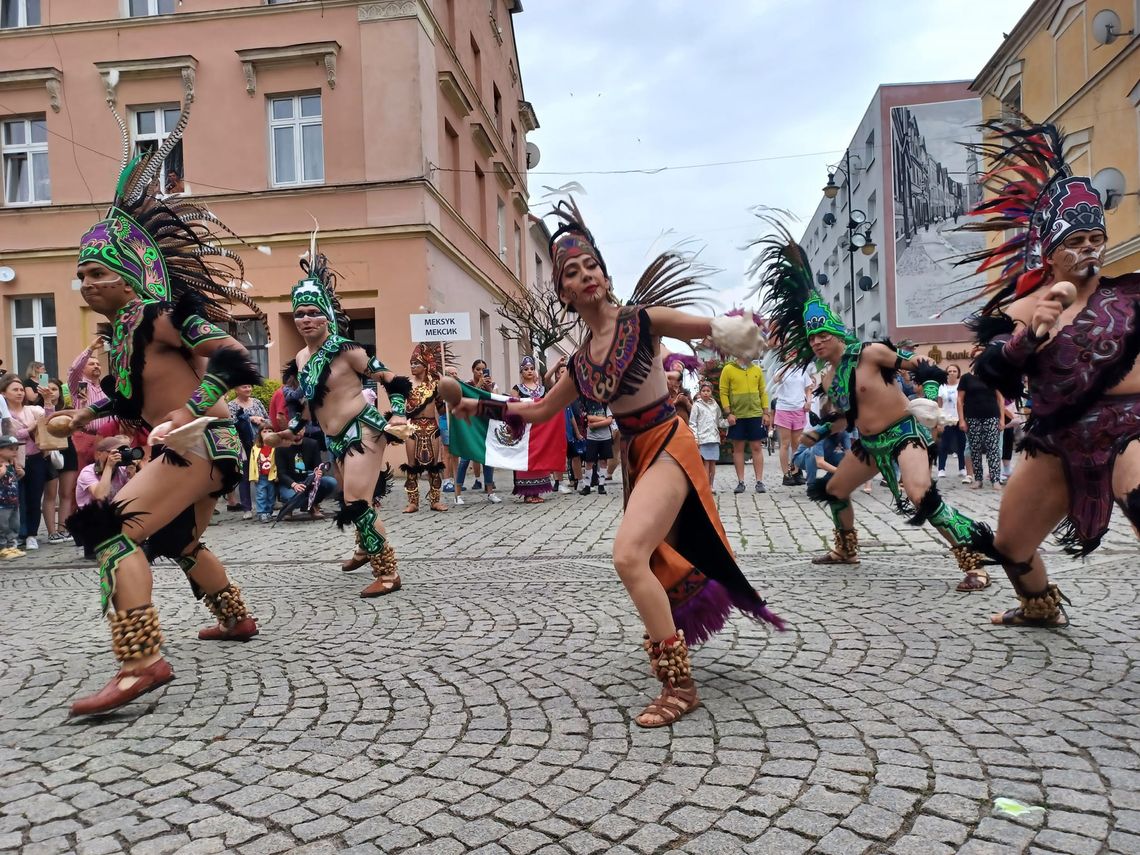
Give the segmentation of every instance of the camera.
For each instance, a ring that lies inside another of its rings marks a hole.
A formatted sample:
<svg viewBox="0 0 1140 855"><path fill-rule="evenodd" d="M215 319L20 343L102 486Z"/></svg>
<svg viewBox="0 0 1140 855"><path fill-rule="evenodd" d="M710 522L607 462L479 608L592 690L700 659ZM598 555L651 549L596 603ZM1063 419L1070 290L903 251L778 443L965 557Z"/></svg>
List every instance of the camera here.
<svg viewBox="0 0 1140 855"><path fill-rule="evenodd" d="M144 449L124 445L114 450L120 455L120 462L116 465L121 467L131 465L135 462L141 460L145 455Z"/></svg>

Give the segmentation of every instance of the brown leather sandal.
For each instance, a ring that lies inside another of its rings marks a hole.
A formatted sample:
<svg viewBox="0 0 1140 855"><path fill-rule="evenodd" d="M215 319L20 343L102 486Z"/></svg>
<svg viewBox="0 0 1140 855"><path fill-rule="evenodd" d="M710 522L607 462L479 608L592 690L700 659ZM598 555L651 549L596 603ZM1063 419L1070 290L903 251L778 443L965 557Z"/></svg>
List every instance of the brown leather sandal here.
<svg viewBox="0 0 1140 855"><path fill-rule="evenodd" d="M364 598L370 598L377 597L389 594L399 590L402 586L402 582L398 574L395 575L378 577L371 583L360 591L359 597Z"/></svg>
<svg viewBox="0 0 1140 855"><path fill-rule="evenodd" d="M991 585L991 580L986 570L981 568L966 571L965 576L958 584L955 589L959 592L972 592L984 590Z"/></svg>
<svg viewBox="0 0 1140 855"><path fill-rule="evenodd" d="M352 572L368 564L369 562L369 557L366 552L360 551L356 551L352 556L341 564L341 570L345 572Z"/></svg>
<svg viewBox="0 0 1140 855"><path fill-rule="evenodd" d="M670 725L689 712L699 707L701 703L695 685L684 688L664 684L660 695L645 708L635 719L636 724L647 729ZM654 716L656 721L644 721L646 716Z"/></svg>
<svg viewBox="0 0 1140 855"><path fill-rule="evenodd" d="M827 553L811 558L812 563L818 565L857 565L861 563L858 557L858 538L857 531L853 529L835 529L834 534L834 546Z"/></svg>

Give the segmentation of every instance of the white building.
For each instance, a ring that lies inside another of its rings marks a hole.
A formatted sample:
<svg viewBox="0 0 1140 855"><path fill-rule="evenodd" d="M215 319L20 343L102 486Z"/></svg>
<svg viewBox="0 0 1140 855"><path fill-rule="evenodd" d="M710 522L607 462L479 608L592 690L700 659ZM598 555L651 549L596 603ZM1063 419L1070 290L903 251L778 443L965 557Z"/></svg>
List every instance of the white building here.
<svg viewBox="0 0 1140 855"><path fill-rule="evenodd" d="M831 200L823 194L800 239L808 257L819 291L861 339L888 337L926 343L964 342L968 336L960 321L968 311L953 311L938 319L930 317L952 304L957 279L966 271L953 267L951 259L969 246L970 238L951 231L978 195L969 188L975 180L966 149L958 144L978 135L973 126L980 120L980 101L967 90L968 81L879 86L848 145L851 176L846 176L846 157L841 157L833 179L838 191ZM857 246L868 238L874 249L848 251L849 225L860 225Z"/></svg>

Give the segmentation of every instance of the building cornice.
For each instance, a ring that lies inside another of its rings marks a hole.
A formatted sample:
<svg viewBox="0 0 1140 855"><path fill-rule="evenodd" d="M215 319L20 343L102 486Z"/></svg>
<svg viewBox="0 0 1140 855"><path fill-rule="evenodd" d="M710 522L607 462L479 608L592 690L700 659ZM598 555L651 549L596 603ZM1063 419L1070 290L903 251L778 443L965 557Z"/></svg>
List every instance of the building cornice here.
<svg viewBox="0 0 1140 855"><path fill-rule="evenodd" d="M519 100L519 106L520 118L522 122L525 133L538 129L540 126L533 106L529 101L523 100Z"/></svg>
<svg viewBox="0 0 1140 855"><path fill-rule="evenodd" d="M462 87L453 73L449 71L440 71L438 75L438 85L444 97L451 105L460 118L466 118L472 111L473 107L471 102L463 91Z"/></svg>
<svg viewBox="0 0 1140 855"><path fill-rule="evenodd" d="M1045 27L1056 8L1057 0L1037 0L1026 11L1005 40L970 84L969 89L983 95L992 90L1003 72L1007 64L1017 59L1036 33Z"/></svg>
<svg viewBox="0 0 1140 855"><path fill-rule="evenodd" d="M406 188L409 184L420 185L484 253L487 261L509 277L519 287L523 287L514 273L451 205L436 186L422 177L410 180L314 186L244 193L208 195L195 194L195 198L212 203L330 194ZM397 225L322 231L322 241L363 241L388 240L419 236L427 238L461 266L495 298L501 301L506 293L485 272L466 256L431 223L414 223ZM36 259L59 258L75 258L75 245L65 245L17 251L0 251L0 259L7 263ZM7 216L25 216L33 212L69 213L101 211L108 202L66 205L50 205L34 208L0 208L0 222ZM267 235L248 234L243 237L246 244L269 245L309 242L310 232L284 232ZM237 239L224 237L218 243L239 248L244 244Z"/></svg>
<svg viewBox="0 0 1140 855"><path fill-rule="evenodd" d="M61 108L60 97L61 85L63 74L58 68L49 67L7 71L0 71L0 91L14 89L21 89L34 88L41 85L45 86L49 97L49 103L53 112L59 113Z"/></svg>
<svg viewBox="0 0 1140 855"><path fill-rule="evenodd" d="M312 62L324 65L328 84L331 90L336 88L336 59L340 49L339 43L334 40L272 47L241 49L235 51L242 66L247 92L252 98L256 91L256 75L258 67L264 67Z"/></svg>
<svg viewBox="0 0 1140 855"><path fill-rule="evenodd" d="M1134 254L1140 254L1140 234L1129 239L1110 248L1105 255L1105 264L1111 264L1130 256Z"/></svg>
<svg viewBox="0 0 1140 855"><path fill-rule="evenodd" d="M109 103L114 104L116 100L116 92L118 83L127 78L143 79L170 76L181 76L185 98L188 102L193 100L198 61L191 55L174 56L137 59L98 61L94 64L103 81Z"/></svg>
<svg viewBox="0 0 1140 855"><path fill-rule="evenodd" d="M292 3L272 5L242 6L226 9L215 9L199 11L182 10L170 15L135 17L119 17L90 21L79 21L0 30L0 41L48 35L56 36L67 33L104 30L118 30L162 26L173 22L182 23L223 20L269 14L288 14L304 10L326 11L331 8L357 6L360 0L296 0Z"/></svg>

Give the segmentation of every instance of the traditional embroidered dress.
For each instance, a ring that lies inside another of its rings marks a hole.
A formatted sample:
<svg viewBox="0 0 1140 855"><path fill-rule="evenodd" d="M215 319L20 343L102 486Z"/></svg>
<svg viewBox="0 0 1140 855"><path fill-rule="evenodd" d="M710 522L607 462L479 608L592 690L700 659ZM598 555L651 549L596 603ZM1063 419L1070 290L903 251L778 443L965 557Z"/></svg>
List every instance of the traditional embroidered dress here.
<svg viewBox="0 0 1140 855"><path fill-rule="evenodd" d="M627 502L638 480L664 452L682 467L690 488L674 526L675 544L661 543L652 553L649 566L666 591L676 625L690 643L701 643L723 628L733 606L750 616L782 627L782 621L776 617L740 570L720 520L697 443L689 427L665 397L636 412L614 415L619 426L624 494ZM590 335L571 358L570 369L580 395L605 406L618 397L635 393L651 370L658 344L644 306L623 307L606 358L599 364L590 359Z"/></svg>
<svg viewBox="0 0 1140 855"><path fill-rule="evenodd" d="M545 471L516 471L514 477L513 495L528 496L538 496L552 491L550 473ZM520 381L514 388L516 395L522 400L539 400L546 395L546 388L540 381L534 387L528 387ZM527 356L523 361L523 366L530 360L530 366L534 368L534 360Z"/></svg>

